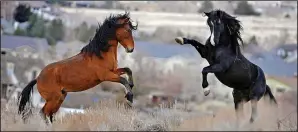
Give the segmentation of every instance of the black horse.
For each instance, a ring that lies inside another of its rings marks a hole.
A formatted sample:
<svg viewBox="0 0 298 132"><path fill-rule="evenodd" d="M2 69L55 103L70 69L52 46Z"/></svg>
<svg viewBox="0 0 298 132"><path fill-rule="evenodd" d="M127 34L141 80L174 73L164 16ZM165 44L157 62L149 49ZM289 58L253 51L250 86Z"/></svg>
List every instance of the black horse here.
<svg viewBox="0 0 298 132"><path fill-rule="evenodd" d="M250 120L251 124L257 116L257 103L264 95L268 95L270 98L270 100L277 104L276 100L266 82L265 76L263 70L258 66L252 63L243 56L240 50L240 45L238 40L243 43L240 33L240 31L242 28L240 21L223 11L219 10L214 10L210 12L203 12L208 17L207 22L211 32L210 36L207 40L204 45L199 42L195 40L179 37L175 38L176 42L182 45L185 44L190 44L195 47L201 56L201 57L206 59L210 65L203 68L202 73L203 80L202 85L205 96L206 96L210 93L210 89L208 88L207 73L214 73L216 77L220 82L229 87L233 89L233 95L236 113L237 113L237 121L239 118L239 110L243 108L243 102L251 101L252 111Z"/></svg>

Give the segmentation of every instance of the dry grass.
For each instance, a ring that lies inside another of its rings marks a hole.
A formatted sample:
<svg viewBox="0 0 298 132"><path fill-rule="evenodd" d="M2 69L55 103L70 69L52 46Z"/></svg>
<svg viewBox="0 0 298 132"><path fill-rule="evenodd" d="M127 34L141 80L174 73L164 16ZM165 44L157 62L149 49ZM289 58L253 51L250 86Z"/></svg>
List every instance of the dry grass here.
<svg viewBox="0 0 298 132"><path fill-rule="evenodd" d="M249 124L248 122L250 115L250 103L246 103L244 110L245 115L241 123L241 127L236 129L235 122L235 114L232 106L229 106L220 110L212 116L213 115L208 115L201 117L196 117L188 118L187 114L183 114L175 109L161 109L156 112L150 114L142 112L136 109L128 109L124 106L109 100L104 101L86 110L85 114L67 114L63 117L56 117L56 121L51 125L46 125L37 113L38 113L38 109L33 109L33 115L29 120L27 124L24 124L21 120L20 116L16 114L17 107L13 104L7 106L9 107L2 107L1 116L1 131L27 131L31 130L34 131L38 130L57 131L157 131L170 131L189 130L196 131L217 130L225 131L232 130L240 130L253 131L258 130L265 131L269 130L274 131L297 131L297 109L295 105L290 105L282 99L279 99L279 104L278 108L267 103L267 100L262 100L259 104L259 116L254 124Z"/></svg>
<svg viewBox="0 0 298 132"><path fill-rule="evenodd" d="M128 109L123 105L118 104L112 101L104 101L86 110L86 114L67 114L62 118L56 116L56 121L51 125L47 126L43 121L38 114L38 110L33 109L33 115L29 119L27 124L25 124L21 121L21 117L17 113L17 108L14 103L14 105L10 105L6 108L3 108L1 112L1 131L27 131L32 130L64 131L113 131L117 130L132 131L140 131L163 130L161 131L174 130L181 122L182 116L174 110L162 110L155 113L149 114L144 113L139 111L135 109Z"/></svg>

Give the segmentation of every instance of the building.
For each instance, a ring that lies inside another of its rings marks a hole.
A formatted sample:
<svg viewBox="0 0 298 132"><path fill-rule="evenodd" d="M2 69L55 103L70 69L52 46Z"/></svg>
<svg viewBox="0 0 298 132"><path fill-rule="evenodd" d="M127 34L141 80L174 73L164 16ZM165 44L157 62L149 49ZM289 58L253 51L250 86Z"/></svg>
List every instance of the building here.
<svg viewBox="0 0 298 132"><path fill-rule="evenodd" d="M1 97L6 100L11 101L14 99L16 99L23 89L32 79L36 78L45 65L45 58L48 47L48 42L44 39L19 36L1 35L1 78L2 76L1 83ZM40 96L35 89L33 97L35 106L41 100Z"/></svg>
<svg viewBox="0 0 298 132"><path fill-rule="evenodd" d="M31 80L35 79L44 67L45 66L41 58L37 58L33 55L26 57L20 53L15 52L17 51L11 50L1 49L1 99L4 99L8 101L8 102L17 99L23 89ZM40 97L41 96L37 94L37 90L33 90L35 91L33 97L33 104L36 105L41 101Z"/></svg>
<svg viewBox="0 0 298 132"><path fill-rule="evenodd" d="M2 49L9 50L13 50L18 53L22 53L18 55L22 55L26 58L31 55L34 57L39 58L37 57L44 58L46 57L46 53L49 48L49 46L47 40L43 38L38 38L22 36L5 35L1 35L1 51Z"/></svg>

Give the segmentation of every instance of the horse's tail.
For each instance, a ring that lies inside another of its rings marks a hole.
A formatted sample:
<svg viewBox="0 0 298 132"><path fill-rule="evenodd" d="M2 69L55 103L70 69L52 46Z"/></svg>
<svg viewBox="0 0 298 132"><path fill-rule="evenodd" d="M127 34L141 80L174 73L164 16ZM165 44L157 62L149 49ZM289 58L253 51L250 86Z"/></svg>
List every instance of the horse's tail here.
<svg viewBox="0 0 298 132"><path fill-rule="evenodd" d="M21 114L23 113L21 112L23 112L27 102L30 100L30 93L34 91L32 90L34 85L37 83L37 80L35 79L31 81L23 90L18 98L19 104L18 113Z"/></svg>
<svg viewBox="0 0 298 132"><path fill-rule="evenodd" d="M266 86L266 90L265 95L268 95L271 101L273 101L276 105L277 103L277 102L271 91L270 87L267 85Z"/></svg>

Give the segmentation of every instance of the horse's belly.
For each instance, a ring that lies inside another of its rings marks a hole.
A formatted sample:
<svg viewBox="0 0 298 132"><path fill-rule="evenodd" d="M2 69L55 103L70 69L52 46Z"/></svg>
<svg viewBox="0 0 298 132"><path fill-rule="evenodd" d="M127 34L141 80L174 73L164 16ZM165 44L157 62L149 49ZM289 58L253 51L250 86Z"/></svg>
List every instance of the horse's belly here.
<svg viewBox="0 0 298 132"><path fill-rule="evenodd" d="M87 81L79 83L77 85L73 84L65 85L65 88L63 88L67 91L71 92L75 92L87 90L94 87L100 83L100 81Z"/></svg>
<svg viewBox="0 0 298 132"><path fill-rule="evenodd" d="M94 87L100 83L100 80L86 77L86 78L79 77L74 79L72 80L74 81L69 80L69 79L61 81L61 84L65 90L66 91L72 92L83 91L91 88Z"/></svg>
<svg viewBox="0 0 298 132"><path fill-rule="evenodd" d="M246 74L240 73L228 73L224 74L215 74L215 75L220 82L227 86L232 88L236 88L239 89L243 87L244 88L245 88L249 85L251 81L250 77Z"/></svg>
<svg viewBox="0 0 298 132"><path fill-rule="evenodd" d="M73 67L70 69L65 68L60 74L60 75L59 79L61 84L67 92L68 91L81 91L86 90L95 86L99 84L100 82L100 81L97 76L96 72L84 67L78 68Z"/></svg>

